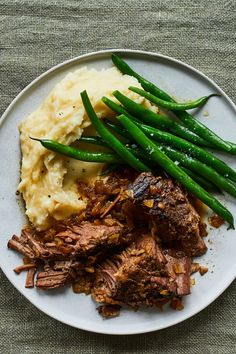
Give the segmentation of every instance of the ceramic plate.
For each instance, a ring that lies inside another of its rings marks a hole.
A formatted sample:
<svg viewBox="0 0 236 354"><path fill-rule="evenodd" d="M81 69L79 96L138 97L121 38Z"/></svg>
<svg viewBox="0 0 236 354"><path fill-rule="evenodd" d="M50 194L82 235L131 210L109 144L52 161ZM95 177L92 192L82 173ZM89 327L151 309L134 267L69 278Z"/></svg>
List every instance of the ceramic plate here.
<svg viewBox="0 0 236 354"><path fill-rule="evenodd" d="M209 229L209 235L206 241L209 251L197 261L209 267L208 273L202 277L194 274L196 282L192 289L192 294L184 299L184 309L180 311L174 311L167 306L162 314L154 309L136 312L126 309L122 311L120 317L103 321L96 311L97 306L89 296L75 294L71 289L48 292L35 289L28 289L24 288L25 274L17 275L11 270L21 263L21 256L14 252L7 249L7 241L14 233L19 234L22 226L25 222L24 211L24 206L19 196L15 194L19 180L20 158L19 136L17 127L20 120L36 109L55 85L69 72L77 69L85 65L89 67L98 69L111 67L112 63L110 59L111 52L117 52L138 72L152 81L179 100L193 99L214 92L221 94L221 98L214 97L201 109L196 112L196 116L208 126L224 138L235 142L236 118L236 107L223 91L211 80L195 69L181 62L159 54L130 50L108 50L81 56L61 64L51 69L35 80L19 94L6 111L1 119L0 136L0 213L1 217L0 232L0 265L9 280L27 299L43 312L56 319L67 324L78 328L95 332L110 334L133 334L153 331L168 327L181 322L199 312L212 302L226 289L236 276L236 232L232 230L227 231L226 226L216 229ZM222 196L221 200L236 216L236 203L228 196ZM225 161L236 168L235 157L224 156Z"/></svg>

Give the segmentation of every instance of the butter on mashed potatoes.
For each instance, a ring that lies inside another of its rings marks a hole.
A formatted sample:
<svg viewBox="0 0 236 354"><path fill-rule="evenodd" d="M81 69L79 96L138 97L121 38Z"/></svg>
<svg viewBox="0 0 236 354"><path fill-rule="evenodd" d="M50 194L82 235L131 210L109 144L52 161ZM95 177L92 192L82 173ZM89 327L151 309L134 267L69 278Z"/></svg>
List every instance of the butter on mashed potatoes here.
<svg viewBox="0 0 236 354"><path fill-rule="evenodd" d="M77 179L90 182L97 178L102 168L101 164L82 162L64 157L47 150L38 142L31 140L29 137L54 139L68 146L81 136L85 128L89 126L90 122L84 110L80 95L80 91L87 90L89 96L93 106L99 118L111 115L109 108L102 103L101 98L104 95L114 100L112 93L116 88L132 99L156 110L143 98L128 90L129 85L141 87L136 79L126 75L122 75L116 68L103 69L99 71L84 67L67 75L62 81L58 83L37 110L32 113L21 122L19 126L22 156L21 179L18 190L22 193L26 206L26 214L31 222L40 230L48 228L54 220L60 220L74 213L82 211L86 206L86 201L79 196L76 185Z"/></svg>

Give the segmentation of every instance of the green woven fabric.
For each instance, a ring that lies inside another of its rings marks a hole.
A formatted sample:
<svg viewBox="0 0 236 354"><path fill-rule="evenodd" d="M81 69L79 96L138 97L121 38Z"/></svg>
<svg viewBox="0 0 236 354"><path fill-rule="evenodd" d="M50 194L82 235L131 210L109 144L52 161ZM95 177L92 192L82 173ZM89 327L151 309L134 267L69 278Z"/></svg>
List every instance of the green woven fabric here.
<svg viewBox="0 0 236 354"><path fill-rule="evenodd" d="M1 114L17 94L36 77L47 69L65 60L84 53L107 48L127 48L140 49L157 52L185 61L202 71L218 83L232 99L236 101L235 71L236 67L236 6L234 0L220 1L156 0L118 0L114 2L107 0L88 1L64 0L0 0L1 33L0 48L1 93L0 108ZM222 296L198 315L174 327L150 334L118 337L93 334L71 328L48 317L35 308L19 294L0 271L0 354L64 353L108 354L129 353L151 354L156 353L219 354L236 353L235 307L236 303L236 282L234 282Z"/></svg>

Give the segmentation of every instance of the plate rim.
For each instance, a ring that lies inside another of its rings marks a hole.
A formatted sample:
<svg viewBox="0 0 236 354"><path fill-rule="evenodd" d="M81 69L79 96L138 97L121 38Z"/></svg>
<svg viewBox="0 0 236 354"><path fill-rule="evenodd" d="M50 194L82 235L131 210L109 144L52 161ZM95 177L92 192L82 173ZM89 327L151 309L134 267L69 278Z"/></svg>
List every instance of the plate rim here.
<svg viewBox="0 0 236 354"><path fill-rule="evenodd" d="M127 49L117 48L115 49L107 49L86 53L64 61L50 68L38 76L23 89L16 96L5 110L0 118L0 128L11 110L20 98L32 87L50 74L67 65L72 64L83 59L94 57L102 54L107 55L110 53L134 54L150 57L150 56L163 59L185 67L206 80L214 86L220 93L224 97L236 113L236 106L228 95L210 78L199 70L182 61L160 53L156 52L133 49ZM157 328L153 326L147 329L126 331L110 331L97 329L92 329L88 326L73 324L68 320L60 318L48 310L42 309L40 305L38 305L36 301L32 301L29 296L21 292L18 286L12 282L1 266L3 263L0 257L0 265L1 269L8 280L26 299L38 309L50 317L60 322L75 328L95 333L113 335L131 335L149 333L171 327L180 323L181 323L199 313L215 301L230 285L236 278L236 272L230 277L224 287L217 292L207 303L193 311L182 320L177 319L173 320L171 324L164 325Z"/></svg>

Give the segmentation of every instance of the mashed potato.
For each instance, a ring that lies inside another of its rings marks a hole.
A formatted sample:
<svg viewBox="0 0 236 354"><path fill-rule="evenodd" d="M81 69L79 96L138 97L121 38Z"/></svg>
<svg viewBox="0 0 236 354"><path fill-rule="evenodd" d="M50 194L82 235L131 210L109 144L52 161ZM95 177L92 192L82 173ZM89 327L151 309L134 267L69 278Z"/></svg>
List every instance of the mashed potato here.
<svg viewBox="0 0 236 354"><path fill-rule="evenodd" d="M58 83L38 109L22 121L19 125L22 156L21 179L19 190L22 194L26 204L26 214L31 222L39 229L45 229L49 227L53 220L61 220L73 213L82 211L86 207L86 203L78 194L76 186L76 180L92 181L100 174L102 164L81 162L63 157L47 150L39 143L30 139L29 137L54 139L64 144L69 145L81 136L85 128L89 126L90 122L84 110L79 93L86 89L96 112L99 117L109 116L111 112L101 101L101 97L105 95L113 99L112 93L116 88L135 101L151 107L145 99L128 90L129 85L140 86L136 79L120 73L116 68L104 69L99 71L85 67L67 75L60 83Z"/></svg>

